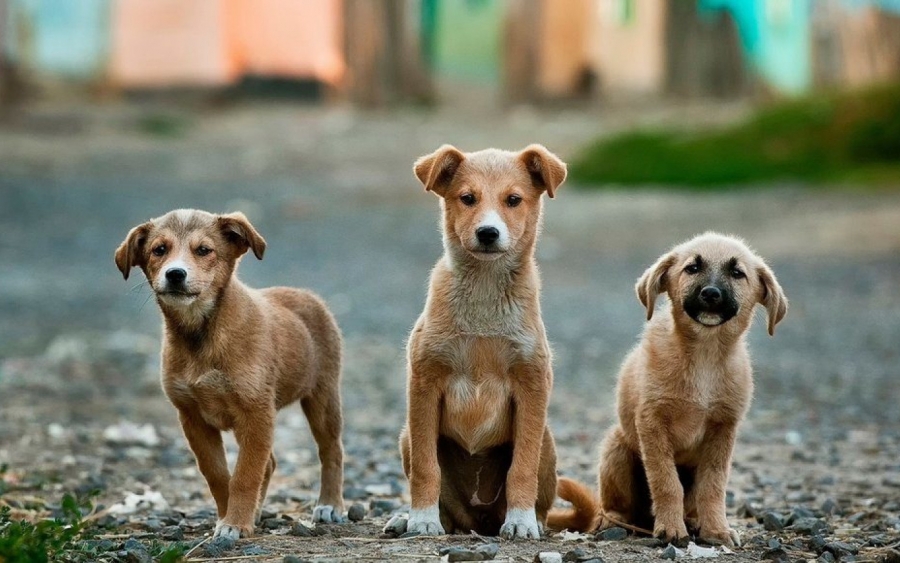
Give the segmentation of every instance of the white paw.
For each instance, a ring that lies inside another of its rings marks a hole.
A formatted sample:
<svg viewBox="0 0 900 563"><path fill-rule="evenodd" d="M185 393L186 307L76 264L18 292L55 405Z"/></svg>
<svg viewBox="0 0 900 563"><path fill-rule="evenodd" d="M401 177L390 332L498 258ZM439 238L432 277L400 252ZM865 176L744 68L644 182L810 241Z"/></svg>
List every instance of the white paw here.
<svg viewBox="0 0 900 563"><path fill-rule="evenodd" d="M445 531L440 523L439 510L437 505L423 509L411 509L409 513L409 518L407 526L407 531L429 536L440 535L444 535Z"/></svg>
<svg viewBox="0 0 900 563"><path fill-rule="evenodd" d="M224 524L222 520L217 521L213 537L215 538L222 537L226 537L235 540L240 539L241 531L239 527L227 524Z"/></svg>
<svg viewBox="0 0 900 563"><path fill-rule="evenodd" d="M541 528L536 519L535 509L508 509L505 521L500 530L500 536L506 539L540 539L541 535Z"/></svg>
<svg viewBox="0 0 900 563"><path fill-rule="evenodd" d="M319 505L314 508L312 519L314 523L340 523L344 521L341 511L330 505Z"/></svg>

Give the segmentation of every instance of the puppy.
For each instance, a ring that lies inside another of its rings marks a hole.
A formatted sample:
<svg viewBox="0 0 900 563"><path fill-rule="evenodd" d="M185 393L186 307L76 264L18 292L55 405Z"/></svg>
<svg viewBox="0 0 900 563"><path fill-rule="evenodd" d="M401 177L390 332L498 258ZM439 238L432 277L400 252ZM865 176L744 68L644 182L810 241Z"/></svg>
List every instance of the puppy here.
<svg viewBox="0 0 900 563"><path fill-rule="evenodd" d="M553 196L566 177L566 165L540 145L532 145L517 153L492 149L466 154L447 144L415 162L414 172L426 189L441 197L444 254L432 271L426 305L408 341L408 417L399 440L403 466L410 483L411 501L408 530L428 535L470 531L509 538L538 538L555 494L555 444L546 422L548 401L552 385L551 352L547 342L539 304L540 283L534 252L542 215L541 195Z"/></svg>
<svg viewBox="0 0 900 563"><path fill-rule="evenodd" d="M754 305L760 303L767 309L769 335L787 313L788 301L770 268L740 240L709 232L673 248L639 278L635 289L650 321L639 344L626 358L619 374L618 393L619 423L608 432L602 444L599 467L600 507L585 486L567 479L560 479L559 496L571 501L575 509L551 513L549 525L556 529L569 528L585 530L622 523L652 528L654 535L671 542L688 537L686 519L702 541L734 547L740 540L726 520L725 493L737 429L748 408L753 391L752 372L745 337L753 317ZM654 316L654 305L659 294L669 294L668 314Z"/></svg>
<svg viewBox="0 0 900 563"><path fill-rule="evenodd" d="M164 338L162 350L162 387L177 410L183 430L216 503L219 517L214 536L237 537L251 535L276 464L273 447L276 411L299 399L316 442L321 462L321 492L312 520L326 522L342 520L343 450L341 440L342 419L340 389L341 335L334 318L320 298L306 290L282 287L255 290L243 285L234 274L238 261L249 249L261 260L267 244L242 213L215 215L199 210L176 210L133 228L115 254L115 261L126 280L132 267L142 268L164 317ZM240 449L233 476L229 473L220 432L233 429Z"/></svg>

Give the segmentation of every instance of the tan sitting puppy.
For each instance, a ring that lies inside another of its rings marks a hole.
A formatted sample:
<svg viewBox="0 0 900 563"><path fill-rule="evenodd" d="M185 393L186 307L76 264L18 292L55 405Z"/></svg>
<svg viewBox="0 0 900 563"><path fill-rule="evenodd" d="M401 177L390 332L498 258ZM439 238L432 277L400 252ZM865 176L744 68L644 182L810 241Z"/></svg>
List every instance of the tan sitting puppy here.
<svg viewBox="0 0 900 563"><path fill-rule="evenodd" d="M447 145L415 162L415 173L426 189L441 197L444 253L432 272L426 305L411 334L408 345L408 417L399 442L404 470L410 481L411 501L408 530L429 535L468 531L511 538L538 538L555 494L555 446L545 418L552 385L551 355L545 334L539 302L540 284L534 252L541 221L543 193L551 197L566 177L566 165L539 144L517 153L492 149L465 154Z"/></svg>
<svg viewBox="0 0 900 563"><path fill-rule="evenodd" d="M767 310L769 335L787 312L788 302L771 269L739 239L708 232L678 246L660 258L637 282L636 291L650 321L639 344L626 358L619 374L618 393L619 423L608 432L601 447L599 470L600 507L586 487L567 479L560 479L559 496L573 502L574 510L553 512L550 527L586 530L623 523L652 528L655 535L668 541L687 538L687 520L704 542L733 546L740 541L726 520L725 495L737 429L748 408L753 390L752 374L745 336L753 318L754 306L760 302ZM654 303L661 292L669 295L668 313L654 315Z"/></svg>
<svg viewBox="0 0 900 563"><path fill-rule="evenodd" d="M341 335L335 320L319 297L305 290L283 287L254 290L242 284L234 274L239 258L250 249L261 260L267 244L241 212L220 216L197 210L177 210L133 228L115 254L115 262L127 280L131 267L140 267L149 282L164 317L164 339L162 351L162 383L165 392L178 411L182 428L216 503L219 517L214 535L233 537L251 535L276 464L273 447L276 411L300 399L318 448L321 465L321 492L312 518L316 521L341 521L342 511L343 451L341 441L342 420L340 390ZM221 432L233 429L240 449L233 476L229 474Z"/></svg>

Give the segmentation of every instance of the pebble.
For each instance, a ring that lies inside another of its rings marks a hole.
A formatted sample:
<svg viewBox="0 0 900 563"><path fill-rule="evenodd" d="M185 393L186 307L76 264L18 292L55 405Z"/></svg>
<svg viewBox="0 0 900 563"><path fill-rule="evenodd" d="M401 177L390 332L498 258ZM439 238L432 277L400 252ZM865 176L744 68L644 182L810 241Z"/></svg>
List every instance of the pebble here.
<svg viewBox="0 0 900 563"><path fill-rule="evenodd" d="M363 488L357 487L350 487L345 489L343 495L345 499L352 500L364 500L368 498L371 494Z"/></svg>
<svg viewBox="0 0 900 563"><path fill-rule="evenodd" d="M397 500L391 499L376 499L369 502L370 510L380 509L385 513L389 513L397 509L401 506Z"/></svg>
<svg viewBox="0 0 900 563"><path fill-rule="evenodd" d="M304 537L311 537L315 535L313 531L309 528L303 524L299 522L295 522L291 528L289 534L293 536Z"/></svg>
<svg viewBox="0 0 900 563"><path fill-rule="evenodd" d="M824 552L817 558L817 562L822 563L835 563L835 557L829 552Z"/></svg>
<svg viewBox="0 0 900 563"><path fill-rule="evenodd" d="M562 555L558 552L540 552L535 556L534 561L536 563L563 563Z"/></svg>
<svg viewBox="0 0 900 563"><path fill-rule="evenodd" d="M805 502L811 502L816 500L816 496L806 491L795 491L787 494L785 498L787 502L798 502L800 503Z"/></svg>
<svg viewBox="0 0 900 563"><path fill-rule="evenodd" d="M396 537L401 535L407 531L408 518L404 516L396 515L387 521L384 531L385 533Z"/></svg>
<svg viewBox="0 0 900 563"><path fill-rule="evenodd" d="M283 559L283 563L309 563L310 560L302 559L299 557L291 555L286 555Z"/></svg>
<svg viewBox="0 0 900 563"><path fill-rule="evenodd" d="M757 518L759 513L748 501L744 501L737 507L736 512L736 516L739 518Z"/></svg>
<svg viewBox="0 0 900 563"><path fill-rule="evenodd" d="M813 535L808 542L808 548L821 555L823 551L827 542L821 535Z"/></svg>
<svg viewBox="0 0 900 563"><path fill-rule="evenodd" d="M766 512L763 516L762 522L765 530L770 531L781 531L784 527L784 525L781 516L776 513L772 512Z"/></svg>
<svg viewBox="0 0 900 563"><path fill-rule="evenodd" d="M603 563L603 559L597 556L592 556L585 553L584 549L579 547L565 553L562 559L563 562L572 563Z"/></svg>
<svg viewBox="0 0 900 563"><path fill-rule="evenodd" d="M799 518L792 523L787 529L803 535L814 535L828 531L828 525L823 520L816 518Z"/></svg>
<svg viewBox="0 0 900 563"><path fill-rule="evenodd" d="M778 538L770 538L767 543L769 549L777 549L781 547L782 545Z"/></svg>
<svg viewBox="0 0 900 563"><path fill-rule="evenodd" d="M163 528L159 531L159 536L163 539L169 541L182 541L184 538L184 533L183 529L176 525L171 526L167 526Z"/></svg>
<svg viewBox="0 0 900 563"><path fill-rule="evenodd" d="M677 556L677 551L674 545L669 544L663 551L661 555L662 559L675 560Z"/></svg>
<svg viewBox="0 0 900 563"><path fill-rule="evenodd" d="M353 522L357 522L362 521L365 517L366 513L366 509L362 504L358 503L354 503L348 510L348 519Z"/></svg>
<svg viewBox="0 0 900 563"><path fill-rule="evenodd" d="M845 560L845 556L850 555L856 555L859 550L857 546L845 542L837 541L825 543L824 549L827 551L832 553L837 559Z"/></svg>
<svg viewBox="0 0 900 563"><path fill-rule="evenodd" d="M484 561L493 560L499 551L499 544L492 543L478 545L472 548L457 546L452 546L441 548L439 554L447 557L447 562L464 561Z"/></svg>
<svg viewBox="0 0 900 563"><path fill-rule="evenodd" d="M226 552L234 548L235 544L235 540L226 536L219 536L206 544L205 549L209 556L215 558L222 556Z"/></svg>
<svg viewBox="0 0 900 563"><path fill-rule="evenodd" d="M289 523L289 521L283 518L271 517L262 520L261 524L264 529L275 530L287 526Z"/></svg>
<svg viewBox="0 0 900 563"><path fill-rule="evenodd" d="M838 509L838 505L834 499L829 497L821 504L820 510L826 515L832 515L836 513Z"/></svg>
<svg viewBox="0 0 900 563"><path fill-rule="evenodd" d="M780 547L775 549L769 549L764 552L761 559L781 563L790 563L790 558L786 551Z"/></svg>
<svg viewBox="0 0 900 563"><path fill-rule="evenodd" d="M620 541L626 539L629 533L624 528L618 527L613 527L600 531L595 537L595 539L609 541Z"/></svg>
<svg viewBox="0 0 900 563"><path fill-rule="evenodd" d="M153 563L153 559L143 544L132 538L125 541L123 548L125 552L125 560L129 563Z"/></svg>

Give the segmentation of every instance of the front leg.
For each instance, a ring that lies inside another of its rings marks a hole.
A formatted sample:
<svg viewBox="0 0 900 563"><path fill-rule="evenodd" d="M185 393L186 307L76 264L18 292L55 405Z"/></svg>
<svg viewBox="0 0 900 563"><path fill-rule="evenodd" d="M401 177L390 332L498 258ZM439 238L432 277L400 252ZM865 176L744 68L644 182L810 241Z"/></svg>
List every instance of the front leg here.
<svg viewBox="0 0 900 563"><path fill-rule="evenodd" d="M537 500L540 462L543 439L546 427L547 410L552 376L548 365L536 370L530 365L511 370L515 387L513 391L514 410L513 457L506 481L507 511L505 521L500 530L500 535L505 538L540 539L542 530L536 516L535 505Z"/></svg>
<svg viewBox="0 0 900 563"><path fill-rule="evenodd" d="M198 468L207 482L208 487L216 503L218 515L220 519L225 517L227 511L229 498L229 485L230 477L223 443L220 430L208 424L198 415L188 409L179 409L178 413L183 432L195 457Z"/></svg>
<svg viewBox="0 0 900 563"><path fill-rule="evenodd" d="M677 472L673 446L669 437L667 426L662 420L650 413L638 414L637 430L640 442L640 451L651 495L654 520L654 535L666 541L686 539L688 535L684 519L684 491Z"/></svg>
<svg viewBox="0 0 900 563"><path fill-rule="evenodd" d="M246 537L253 534L255 515L272 453L274 437L275 409L271 408L245 415L235 421L234 432L239 449L237 462L229 488L228 508L224 519L220 520L216 527L215 536L228 536L235 540L242 536Z"/></svg>
<svg viewBox="0 0 900 563"><path fill-rule="evenodd" d="M696 472L694 487L694 497L698 518L700 539L708 543L730 546L741 545L736 531L729 527L726 517L725 497L737 427L736 421L709 426L701 446L700 460Z"/></svg>
<svg viewBox="0 0 900 563"><path fill-rule="evenodd" d="M424 535L442 535L446 532L440 522L439 501L441 485L441 472L438 460L437 448L441 411L441 400L442 394L436 383L440 378L439 370L432 366L410 366L407 427L409 444L409 477L411 500L411 505L407 530Z"/></svg>

